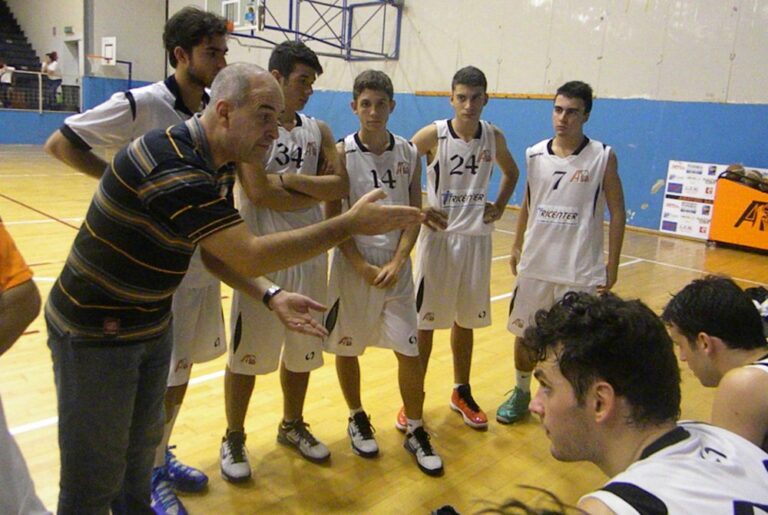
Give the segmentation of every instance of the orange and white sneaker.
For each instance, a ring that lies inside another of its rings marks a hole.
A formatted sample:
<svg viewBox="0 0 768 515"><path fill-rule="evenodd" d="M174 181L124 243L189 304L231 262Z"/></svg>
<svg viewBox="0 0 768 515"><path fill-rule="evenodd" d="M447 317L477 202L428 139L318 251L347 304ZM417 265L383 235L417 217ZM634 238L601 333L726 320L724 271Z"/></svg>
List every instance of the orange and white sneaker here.
<svg viewBox="0 0 768 515"><path fill-rule="evenodd" d="M461 414L465 424L476 429L483 429L487 428L488 422L487 416L480 408L474 400L471 394L471 390L470 385L466 384L453 389L450 404L451 409Z"/></svg>
<svg viewBox="0 0 768 515"><path fill-rule="evenodd" d="M404 406L402 406L398 412L395 424L396 429L402 432L406 432L407 428L407 418L405 413Z"/></svg>

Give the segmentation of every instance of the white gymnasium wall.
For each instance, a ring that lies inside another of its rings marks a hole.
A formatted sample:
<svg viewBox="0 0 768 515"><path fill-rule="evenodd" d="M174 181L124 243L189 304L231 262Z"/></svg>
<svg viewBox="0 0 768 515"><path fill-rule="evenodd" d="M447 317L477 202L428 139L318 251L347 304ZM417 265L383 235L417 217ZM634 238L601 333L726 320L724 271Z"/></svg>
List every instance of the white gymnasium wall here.
<svg viewBox="0 0 768 515"><path fill-rule="evenodd" d="M320 89L347 90L355 74L368 67L382 68L391 74L398 92L447 91L453 71L470 63L486 71L491 91L506 93L551 93L564 81L577 78L590 82L599 96L615 98L646 98L660 100L748 103L768 103L768 68L764 63L768 42L768 0L504 0L405 0L400 61L389 63L346 62L340 59L322 58L326 73L317 81ZM245 60L266 64L268 52L246 48L254 41L243 39L230 45L230 61ZM267 0L267 6L279 16L286 11L289 0ZM314 14L306 4L301 9L303 23ZM260 34L280 42L284 36L266 31ZM171 13L189 2L171 1ZM208 7L213 10L220 0L208 0ZM325 46L310 44L317 51Z"/></svg>
<svg viewBox="0 0 768 515"><path fill-rule="evenodd" d="M768 103L768 68L764 63L768 45L768 0L405 0L400 60L391 62L349 62L335 58L321 57L326 72L317 82L318 89L348 90L355 74L370 66L389 72L399 92L447 91L454 70L471 63L486 71L491 91L505 93L551 93L564 81L576 78L590 82L600 98L645 98L657 100L745 103ZM78 35L87 32L86 53L100 53L101 36L117 36L119 57L134 62L134 79L151 81L161 79L166 69L161 40L166 4L163 0L7 0L37 50L43 54L51 49L64 50L62 27L70 24ZM230 61L245 60L266 65L269 51L251 48L255 40L241 39L230 43ZM167 0L170 14L189 4L219 10L221 0ZM267 0L267 6L280 18L285 16L290 0ZM100 68L94 75L125 77L124 67ZM312 23L313 11L305 2L301 10L303 27ZM285 38L282 34L267 31L262 34L278 42ZM312 47L321 50L328 48L313 42Z"/></svg>
<svg viewBox="0 0 768 515"><path fill-rule="evenodd" d="M89 32L86 44L86 53L100 54L102 37L117 37L117 59L132 62L133 80L146 81L155 81L163 78L165 58L162 42L162 35L166 12L165 2L161 0L133 0L127 1L105 0L81 0L84 4L86 23ZM115 78L127 78L127 68L124 64L116 66L96 66L89 72L94 75Z"/></svg>

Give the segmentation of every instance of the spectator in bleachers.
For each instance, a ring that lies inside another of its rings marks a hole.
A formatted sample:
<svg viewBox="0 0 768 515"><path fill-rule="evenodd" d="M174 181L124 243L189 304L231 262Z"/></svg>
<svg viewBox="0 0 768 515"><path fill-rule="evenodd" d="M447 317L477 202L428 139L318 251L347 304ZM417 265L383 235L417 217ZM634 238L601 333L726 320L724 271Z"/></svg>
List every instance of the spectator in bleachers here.
<svg viewBox="0 0 768 515"><path fill-rule="evenodd" d="M42 64L41 72L47 75L47 79L44 86L44 108L53 109L56 105L56 92L62 82L62 78L59 60L56 50L46 54L47 61Z"/></svg>
<svg viewBox="0 0 768 515"><path fill-rule="evenodd" d="M3 107L10 107L10 92L12 84L13 74L15 68L6 64L5 59L0 56L0 102Z"/></svg>

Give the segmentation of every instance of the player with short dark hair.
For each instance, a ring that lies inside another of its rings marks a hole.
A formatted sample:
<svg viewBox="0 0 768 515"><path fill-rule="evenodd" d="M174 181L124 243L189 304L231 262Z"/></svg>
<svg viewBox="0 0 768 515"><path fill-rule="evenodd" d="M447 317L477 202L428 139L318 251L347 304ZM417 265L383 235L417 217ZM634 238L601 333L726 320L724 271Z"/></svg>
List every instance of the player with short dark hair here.
<svg viewBox="0 0 768 515"><path fill-rule="evenodd" d="M717 388L713 404L711 423L737 433L768 451L768 348L759 313L750 297L731 279L723 276L707 276L690 283L672 297L662 313L672 339L678 347L680 357L704 386Z"/></svg>
<svg viewBox="0 0 768 515"><path fill-rule="evenodd" d="M265 162L266 178L254 170L256 165L242 164L241 187L236 192L240 212L249 228L256 234L266 235L309 226L323 220L321 203L341 198L349 192L346 172L338 162L333 134L325 123L301 113L313 92L312 86L322 69L314 52L301 42L287 41L274 47L270 61L270 72L280 84L285 100L285 108L280 114L280 126L277 140L272 146ZM220 465L224 478L234 482L246 480L252 476L245 439L245 419L256 376L270 373L279 368L283 395L283 418L278 429L278 442L295 448L307 459L314 462L326 461L331 455L327 447L315 438L302 418L310 372L323 365L322 340L315 335L294 334L286 331L262 303L235 291L231 311L232 337L225 377L225 397L227 428L220 451ZM327 295L327 255L322 254L296 266L269 275L270 281L315 299L325 299ZM321 314L316 314L316 322L322 322Z"/></svg>
<svg viewBox="0 0 768 515"><path fill-rule="evenodd" d="M429 436L423 427L424 373L418 356L416 306L412 276L410 254L419 232L419 226L378 236L359 236L340 245L333 255L329 289L329 302L332 306L326 320L329 335L324 348L334 354L339 382L350 412L347 429L353 451L364 458L378 456L378 447L369 417L363 408L360 392L360 375L359 358L367 347L375 346L394 350L398 363L398 381L407 420L404 447L414 455L419 468L428 475L440 475L443 471L442 459L433 450ZM350 192L346 202L347 207L369 191L381 188L387 193L387 203L421 208L420 165L415 146L400 136L391 133L387 128L389 117L395 106L392 81L385 73L377 70L365 70L354 80L351 106L359 121L359 131L347 136L336 145L339 157L347 171L350 184ZM327 215L334 216L342 211L342 201L328 204Z"/></svg>
<svg viewBox="0 0 768 515"><path fill-rule="evenodd" d="M491 237L494 222L502 217L520 173L500 129L480 118L488 101L487 82L482 71L470 65L457 71L453 77L450 102L455 114L452 119L437 121L419 130L412 139L420 154L427 157L427 227L420 232L415 269L419 335L419 352L425 372L431 353L434 330L451 328L451 346L454 363L454 385L450 401L451 408L459 413L468 426L478 429L487 428L487 416L475 401L471 393L470 378L474 330L491 324L490 297ZM493 203L488 201L489 181L495 163L502 173L498 195ZM398 428L406 427L402 409L398 417Z"/></svg>
<svg viewBox="0 0 768 515"><path fill-rule="evenodd" d="M582 81L571 81L558 88L553 104L552 117L554 136L526 149L526 187L511 253L510 266L517 278L510 305L508 328L515 336L514 353L516 384L510 397L497 409L496 420L506 425L522 419L528 412L533 361L526 355L523 334L537 310L548 308L566 292L572 290L592 292L607 291L616 283L625 224L625 208L616 155L610 147L585 135L583 128L589 119L592 107L592 88ZM603 256L603 225L606 206L610 215L608 254L607 264Z"/></svg>

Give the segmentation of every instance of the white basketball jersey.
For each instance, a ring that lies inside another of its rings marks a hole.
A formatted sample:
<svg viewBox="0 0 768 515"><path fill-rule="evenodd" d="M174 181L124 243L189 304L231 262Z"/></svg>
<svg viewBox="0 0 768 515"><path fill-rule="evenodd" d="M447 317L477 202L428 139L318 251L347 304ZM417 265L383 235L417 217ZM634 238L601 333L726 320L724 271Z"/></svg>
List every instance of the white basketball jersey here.
<svg viewBox="0 0 768 515"><path fill-rule="evenodd" d="M346 166L349 178L349 204L354 204L360 197L374 189L381 188L387 193L387 198L381 200L380 203L395 205L409 205L410 201L409 187L416 167L418 157L416 149L412 143L401 137L390 133L390 145L380 156L368 151L356 133L345 137L344 142ZM353 238L358 246L366 246L392 250L396 250L402 231L398 230L381 235L357 235Z"/></svg>
<svg viewBox="0 0 768 515"><path fill-rule="evenodd" d="M495 132L491 124L481 120L474 138L470 142L466 142L459 137L454 130L450 120L440 120L434 122L437 127L438 145L437 154L427 168L427 196L429 205L445 211L448 215L448 224L445 231L472 235L483 235L492 233L493 224L483 224L483 217L490 179L496 155Z"/></svg>
<svg viewBox="0 0 768 515"><path fill-rule="evenodd" d="M296 113L296 124L290 131L280 127L278 139L273 143L266 167L268 173L296 173L308 175L317 175L317 171L322 138L317 121L311 117ZM236 189L236 204L249 229L256 234L264 235L304 227L322 221L323 215L320 204L305 209L290 211L278 211L253 205L240 187Z"/></svg>
<svg viewBox="0 0 768 515"><path fill-rule="evenodd" d="M526 150L528 217L521 260L518 266L518 275L550 282L582 286L592 286L604 284L606 276L603 254L603 223L605 207L605 195L603 189L603 181L610 153L610 147L585 137L584 144L571 155L564 158L555 155L552 149L552 140L544 140Z"/></svg>
<svg viewBox="0 0 768 515"><path fill-rule="evenodd" d="M726 430L698 422L683 422L676 428L648 446L639 459L623 472L618 474L599 490L585 496L599 499L618 515L639 514L768 514L768 454L747 440Z"/></svg>
<svg viewBox="0 0 768 515"><path fill-rule="evenodd" d="M768 355L746 366L754 368L757 368L764 371L764 372L768 373Z"/></svg>

